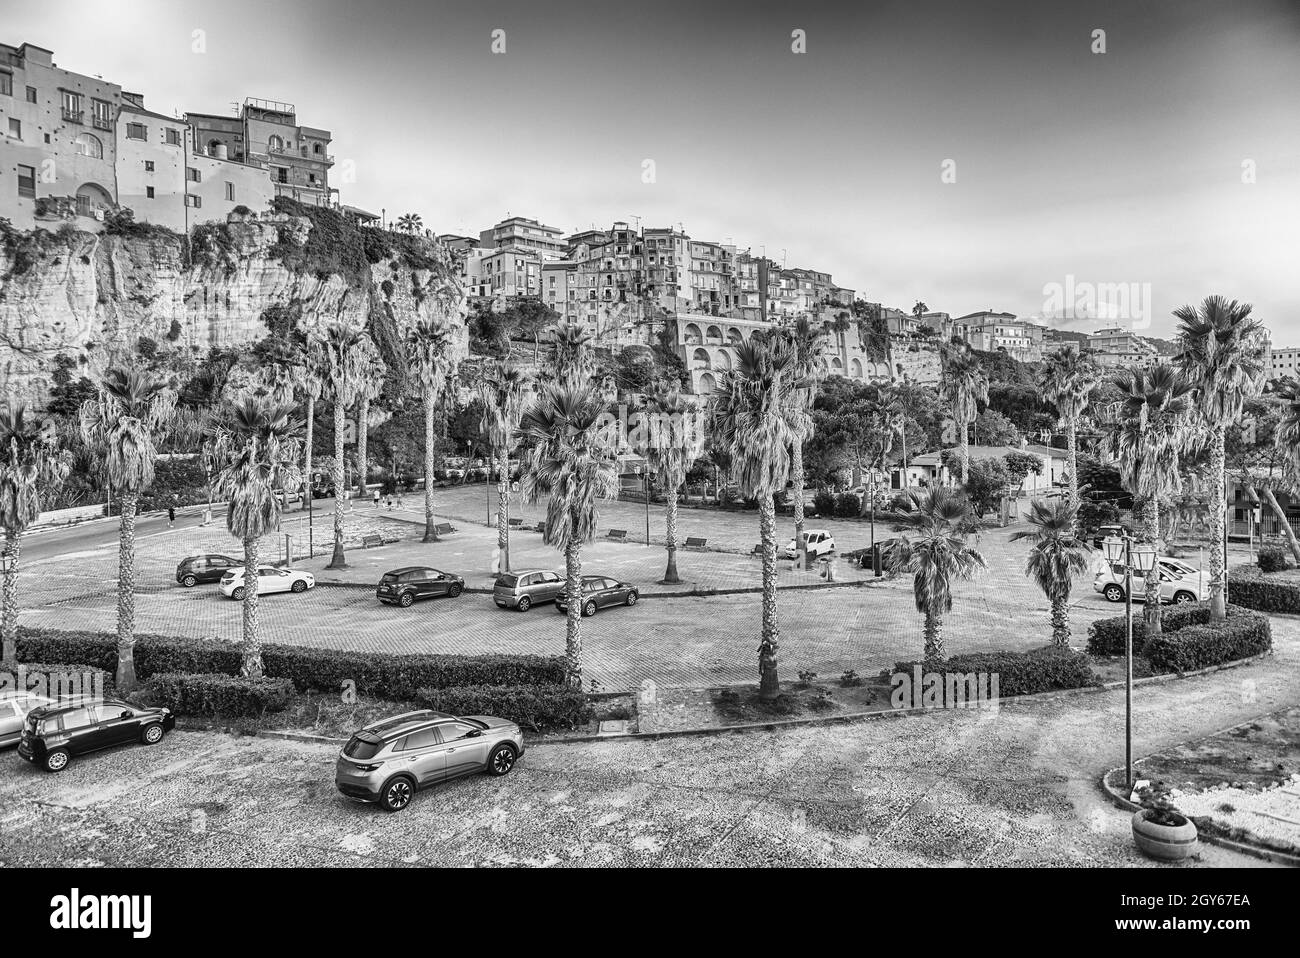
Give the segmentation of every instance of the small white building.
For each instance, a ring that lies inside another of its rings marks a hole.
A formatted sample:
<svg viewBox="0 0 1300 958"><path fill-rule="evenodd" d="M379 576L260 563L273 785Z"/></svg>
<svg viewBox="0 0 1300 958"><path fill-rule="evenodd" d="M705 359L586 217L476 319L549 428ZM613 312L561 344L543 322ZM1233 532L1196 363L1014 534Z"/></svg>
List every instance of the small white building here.
<svg viewBox="0 0 1300 958"><path fill-rule="evenodd" d="M989 446L973 445L967 448L971 462L1000 459L1011 453L1025 453L1037 457L1041 464L1041 474L1028 474L1017 490L1031 496L1042 496L1058 488L1060 484L1067 481L1069 464L1067 450L1025 443L1019 446ZM942 451L933 451L911 458L906 471L906 485L910 487L941 485L957 485L961 475L952 473L942 464ZM891 488L900 488L904 477L896 466L891 473ZM953 446L952 451L954 456L959 454L959 447Z"/></svg>

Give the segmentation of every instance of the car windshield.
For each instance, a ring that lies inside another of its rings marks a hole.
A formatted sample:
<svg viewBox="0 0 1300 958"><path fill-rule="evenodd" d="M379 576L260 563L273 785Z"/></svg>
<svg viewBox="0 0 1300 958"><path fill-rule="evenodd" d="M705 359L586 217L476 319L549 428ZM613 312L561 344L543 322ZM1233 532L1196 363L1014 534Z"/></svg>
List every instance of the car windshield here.
<svg viewBox="0 0 1300 958"><path fill-rule="evenodd" d="M391 572L383 575L381 582L396 582L398 577L396 573Z"/></svg>
<svg viewBox="0 0 1300 958"><path fill-rule="evenodd" d="M514 588L518 581L518 576L514 575L505 574L498 576L496 581L496 585L506 588Z"/></svg>
<svg viewBox="0 0 1300 958"><path fill-rule="evenodd" d="M383 741L370 736L354 735L344 747L344 754L351 758L363 760L373 758L383 747Z"/></svg>

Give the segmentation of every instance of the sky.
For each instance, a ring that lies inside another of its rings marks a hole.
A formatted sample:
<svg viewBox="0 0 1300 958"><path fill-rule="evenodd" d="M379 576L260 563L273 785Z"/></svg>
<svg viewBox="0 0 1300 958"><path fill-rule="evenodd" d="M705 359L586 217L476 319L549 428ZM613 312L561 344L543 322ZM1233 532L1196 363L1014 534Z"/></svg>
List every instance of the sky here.
<svg viewBox="0 0 1300 958"><path fill-rule="evenodd" d="M692 237L732 243L788 264L825 270L864 299L910 309L917 300L954 316L992 308L1084 332L1119 321L1154 336L1173 333L1172 309L1215 292L1251 303L1279 346L1300 344L1300 0L1117 0L1113 2L934 0L848 3L670 0L637 3L493 0L270 0L41 0L0 0L0 41L50 47L59 66L119 83L157 112L228 112L249 96L295 103L300 123L331 130L341 202L396 216L416 211L434 231L475 234L508 215L526 216L567 231L623 221L648 227L682 223Z"/></svg>

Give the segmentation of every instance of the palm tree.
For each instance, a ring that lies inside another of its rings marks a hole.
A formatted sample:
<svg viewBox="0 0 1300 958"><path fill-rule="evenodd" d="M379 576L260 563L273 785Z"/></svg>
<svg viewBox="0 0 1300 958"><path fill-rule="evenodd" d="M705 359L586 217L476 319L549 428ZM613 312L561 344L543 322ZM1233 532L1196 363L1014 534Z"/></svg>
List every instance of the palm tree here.
<svg viewBox="0 0 1300 958"><path fill-rule="evenodd" d="M293 400L245 394L230 401L216 425L212 443L214 459L221 464L217 479L218 492L228 500L227 529L242 542L244 554L244 578L242 602L243 637L241 675L255 679L263 676L258 610L259 539L279 527L283 501L276 488L295 481L303 424L292 416Z"/></svg>
<svg viewBox="0 0 1300 958"><path fill-rule="evenodd" d="M450 328L438 321L421 319L416 321L407 333L405 348L408 367L415 389L422 401L424 413L424 475L425 523L424 542L438 541L433 510L433 494L434 464L437 445L436 430L437 412L456 369L453 338Z"/></svg>
<svg viewBox="0 0 1300 958"><path fill-rule="evenodd" d="M148 370L111 365L105 372L96 398L85 401L79 414L82 437L101 462L109 489L117 495L120 509L117 608L118 664L116 676L117 689L125 694L136 686L134 659L135 518L139 496L153 483L155 468L155 436L161 432L174 410L174 397L164 381Z"/></svg>
<svg viewBox="0 0 1300 958"><path fill-rule="evenodd" d="M480 428L489 445L498 456L498 502L497 519L498 549L500 557L499 572L510 571L509 542L509 527L507 513L510 477L509 472L509 456L517 441L517 436L526 401L531 391L530 379L527 374L500 361L492 361L486 365L477 383L477 390L483 405L483 413Z"/></svg>
<svg viewBox="0 0 1300 958"><path fill-rule="evenodd" d="M310 509L312 494L312 467L314 432L315 405L322 395L324 370L320 342L316 337L306 336L294 349L297 386L305 402L305 435L303 443L303 469L301 486L303 491L302 510Z"/></svg>
<svg viewBox="0 0 1300 958"><path fill-rule="evenodd" d="M889 429L898 437L901 447L901 469L900 488L905 489L909 486L908 475L907 430L909 419L909 395L911 387L907 384L886 384L879 388L879 408Z"/></svg>
<svg viewBox="0 0 1300 958"><path fill-rule="evenodd" d="M388 371L386 364L376 349L369 353L369 367L358 395L358 410L356 423L358 486L358 497L363 500L366 495L368 457L367 453L369 428L373 425L378 426L387 418L387 411L376 410L376 414L372 414L371 402L381 396Z"/></svg>
<svg viewBox="0 0 1300 958"><path fill-rule="evenodd" d="M784 489L790 473L789 447L794 437L791 412L799 402L797 392L805 385L798 373L797 357L787 339L774 338L770 341L751 339L736 348L736 367L725 372L712 399L711 415L719 441L732 457L732 469L743 496L755 498L758 504L762 561L762 632L759 650L760 698L773 699L779 695L778 661L779 631L776 584L776 544L774 495Z"/></svg>
<svg viewBox="0 0 1300 958"><path fill-rule="evenodd" d="M417 213L407 213L399 217L396 222L397 229L401 231L413 234L417 233L423 228L422 217Z"/></svg>
<svg viewBox="0 0 1300 958"><path fill-rule="evenodd" d="M1143 538L1154 544L1160 540L1159 502L1179 487L1179 460L1190 437L1191 387L1173 365L1157 364L1145 370L1137 369L1121 374L1114 382L1124 394L1118 413L1108 426L1102 442L1103 451L1117 463L1123 487L1142 503ZM1155 563L1146 578L1144 618L1147 635L1159 634L1161 630L1159 596L1159 564Z"/></svg>
<svg viewBox="0 0 1300 958"><path fill-rule="evenodd" d="M665 492L666 504L666 532L668 559L663 584L681 583L676 565L678 496L687 474L703 450L703 431L695 427L696 407L675 388L661 388L648 395L644 412L648 419L642 426L642 440L634 444L644 452L649 470L657 474Z"/></svg>
<svg viewBox="0 0 1300 958"><path fill-rule="evenodd" d="M1076 349L1061 349L1046 357L1038 378L1038 385L1045 398L1055 406L1060 421L1067 429L1067 444L1070 467L1070 500L1078 505L1079 499L1077 448L1077 426L1088 406L1090 394L1096 385L1099 369L1092 359Z"/></svg>
<svg viewBox="0 0 1300 958"><path fill-rule="evenodd" d="M1300 486L1300 382L1288 377L1279 387L1277 394L1282 403L1277 426L1274 432L1274 447L1282 460L1282 475L1293 491ZM1300 544L1297 540L1296 534L1280 505L1271 483L1264 486L1265 496L1278 520L1294 555L1300 560Z"/></svg>
<svg viewBox="0 0 1300 958"><path fill-rule="evenodd" d="M345 522L343 506L346 486L345 473L345 431L348 413L364 391L375 351L374 345L367 333L341 322L329 325L316 341L325 375L325 384L332 402L334 417L334 460L333 464L334 512L334 538L332 558L327 568L347 568L343 544Z"/></svg>
<svg viewBox="0 0 1300 958"><path fill-rule="evenodd" d="M1027 559L1026 573L1042 590L1050 602L1053 645L1061 650L1070 648L1069 601L1073 580L1089 568L1088 548L1076 537L1077 501L1070 499L1057 499L1050 502L1033 500L1027 520L1033 528L1013 533L1010 541L1033 540Z"/></svg>
<svg viewBox="0 0 1300 958"><path fill-rule="evenodd" d="M791 473L796 545L801 544L805 524L804 507L804 493L805 479L803 461L803 445L811 439L814 431L814 421L811 413L820 380L826 370L825 354L826 350L825 340L821 332L813 326L806 316L800 316L787 334L795 354L796 374L804 379L807 384L796 392L797 401L791 406L791 422L793 437L791 444Z"/></svg>
<svg viewBox="0 0 1300 958"><path fill-rule="evenodd" d="M1209 558L1211 578L1211 621L1220 622L1226 620L1224 550L1226 539L1226 431L1240 418L1245 399L1259 395L1265 382L1264 327L1251 313L1251 306L1214 295L1205 298L1199 309L1186 304L1172 313L1180 320L1178 339L1183 351L1177 361L1197 395L1196 409L1209 431L1213 488L1210 515L1212 544Z"/></svg>
<svg viewBox="0 0 1300 958"><path fill-rule="evenodd" d="M966 350L944 349L942 391L958 429L961 467L961 482L965 487L969 476L969 452L968 439L969 425L977 419L979 402L988 402L988 381L978 360Z"/></svg>
<svg viewBox="0 0 1300 958"><path fill-rule="evenodd" d="M562 319L553 325L550 329L553 344L555 365L560 376L583 382L592 374L594 366L592 351L593 338L583 325Z"/></svg>
<svg viewBox="0 0 1300 958"><path fill-rule="evenodd" d="M924 660L929 661L944 659L943 616L952 609L952 582L966 580L987 567L984 557L967 543L967 536L977 527L972 505L967 498L948 488L936 486L924 491L909 491L899 500L899 510L893 518L895 529L903 533L888 551L888 567L893 574L912 573L915 607L924 617Z"/></svg>
<svg viewBox="0 0 1300 958"><path fill-rule="evenodd" d="M614 438L607 433L604 403L591 384L563 380L547 383L521 418L520 434L532 444L525 457L522 487L527 501L537 503L544 494L548 496L542 539L565 554L567 607L566 655L566 684L581 689L582 544L593 541L599 520L598 503L617 494L617 473Z"/></svg>
<svg viewBox="0 0 1300 958"><path fill-rule="evenodd" d="M0 524L4 530L3 622L1 663L12 669L17 663L17 584L21 537L26 528L40 516L42 493L66 474L66 463L55 453L56 431L43 429L25 407L11 398L0 410Z"/></svg>

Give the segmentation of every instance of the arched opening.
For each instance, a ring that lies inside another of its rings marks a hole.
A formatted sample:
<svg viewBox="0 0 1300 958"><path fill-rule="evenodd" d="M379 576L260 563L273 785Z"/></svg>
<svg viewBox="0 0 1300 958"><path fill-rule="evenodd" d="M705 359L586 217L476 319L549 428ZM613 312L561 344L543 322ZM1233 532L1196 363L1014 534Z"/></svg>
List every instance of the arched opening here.
<svg viewBox="0 0 1300 958"><path fill-rule="evenodd" d="M859 379L863 378L863 365L860 359L854 358L850 364L850 374L851 378Z"/></svg>
<svg viewBox="0 0 1300 958"><path fill-rule="evenodd" d="M716 389L716 381L711 373L706 372L701 375L699 382L699 393L702 395L708 395L713 393Z"/></svg>
<svg viewBox="0 0 1300 958"><path fill-rule="evenodd" d="M284 149L284 140L278 135L272 134L268 140L268 150L271 152L282 152Z"/></svg>
<svg viewBox="0 0 1300 958"><path fill-rule="evenodd" d="M711 362L709 354L707 350L703 348L694 349L693 358L696 368L703 369L707 369L711 368Z"/></svg>
<svg viewBox="0 0 1300 958"><path fill-rule="evenodd" d="M75 150L78 154L98 159L103 159L103 147L99 138L89 133L84 132L77 135L75 139Z"/></svg>
<svg viewBox="0 0 1300 958"><path fill-rule="evenodd" d="M322 144L316 142L313 146L313 152L318 155L322 154L324 152L323 149Z"/></svg>
<svg viewBox="0 0 1300 958"><path fill-rule="evenodd" d="M830 369L832 375L843 375L843 364L840 358L837 356L831 358Z"/></svg>
<svg viewBox="0 0 1300 958"><path fill-rule="evenodd" d="M702 340L701 328L697 324L691 323L687 325L685 333L687 344L699 344Z"/></svg>
<svg viewBox="0 0 1300 958"><path fill-rule="evenodd" d="M718 352L718 357L717 368L720 370L729 370L733 368L733 362L732 357L729 351L723 349Z"/></svg>
<svg viewBox="0 0 1300 958"><path fill-rule="evenodd" d="M706 335L706 342L715 345L721 345L723 338L720 327L715 325L711 325L707 328Z"/></svg>
<svg viewBox="0 0 1300 958"><path fill-rule="evenodd" d="M224 145L221 140L215 139L208 140L207 147L206 147L208 155L215 156L219 147Z"/></svg>
<svg viewBox="0 0 1300 958"><path fill-rule="evenodd" d="M729 327L727 331L727 338L729 343L734 346L740 345L743 341L743 336L737 328L733 327Z"/></svg>
<svg viewBox="0 0 1300 958"><path fill-rule="evenodd" d="M77 188L76 197L77 214L81 216L92 216L97 211L106 211L112 209L114 205L110 194L102 187L94 183L86 183Z"/></svg>

